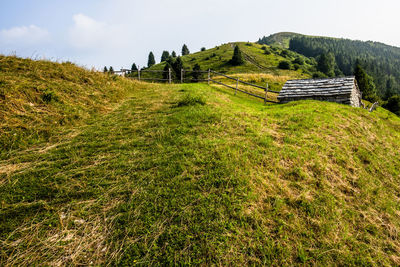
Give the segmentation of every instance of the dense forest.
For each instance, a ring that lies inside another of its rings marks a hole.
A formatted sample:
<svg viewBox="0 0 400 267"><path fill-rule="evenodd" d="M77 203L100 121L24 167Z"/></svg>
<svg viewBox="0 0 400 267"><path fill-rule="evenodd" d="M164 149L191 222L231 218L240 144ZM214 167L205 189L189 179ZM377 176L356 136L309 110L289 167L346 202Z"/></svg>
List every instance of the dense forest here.
<svg viewBox="0 0 400 267"><path fill-rule="evenodd" d="M346 75L352 75L357 64L361 65L368 74L372 76L380 97L385 100L394 95L400 94L400 48L370 41L367 42L333 38L308 36L292 33L281 33L259 39L259 43L271 45L283 45L288 44L288 48L293 51L304 55L308 57L313 57L318 60L322 55L330 54L334 54L335 64L337 69L335 72L335 76Z"/></svg>
<svg viewBox="0 0 400 267"><path fill-rule="evenodd" d="M366 42L343 39L339 39L319 37L297 36L290 40L289 49L309 57L317 57L325 53L333 53L335 57L336 63L341 72L345 75L349 75L353 74L354 68L358 63L365 69L368 74L372 76L377 87L379 96L384 99L388 99L391 95L400 94L400 48L390 46L380 43L370 41Z"/></svg>

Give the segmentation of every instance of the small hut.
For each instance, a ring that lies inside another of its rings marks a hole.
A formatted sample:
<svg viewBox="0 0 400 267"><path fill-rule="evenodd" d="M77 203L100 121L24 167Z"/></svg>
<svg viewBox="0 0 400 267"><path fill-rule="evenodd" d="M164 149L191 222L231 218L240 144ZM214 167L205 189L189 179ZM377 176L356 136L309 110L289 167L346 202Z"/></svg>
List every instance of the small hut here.
<svg viewBox="0 0 400 267"><path fill-rule="evenodd" d="M316 100L333 102L350 105L354 107L358 107L362 106L361 100L362 94L358 87L355 77L345 77L341 78L316 79L300 80L290 80L286 82L279 94L278 99L281 103L286 103L299 100Z"/></svg>

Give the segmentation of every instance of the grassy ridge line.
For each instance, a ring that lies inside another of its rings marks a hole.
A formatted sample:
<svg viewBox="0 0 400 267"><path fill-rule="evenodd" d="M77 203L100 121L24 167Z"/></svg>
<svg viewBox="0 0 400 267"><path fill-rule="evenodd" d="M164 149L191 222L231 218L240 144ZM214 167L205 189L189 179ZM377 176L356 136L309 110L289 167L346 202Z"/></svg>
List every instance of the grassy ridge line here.
<svg viewBox="0 0 400 267"><path fill-rule="evenodd" d="M17 164L30 164L22 169L10 171L0 186L2 262L6 264L62 264L169 265L173 264L260 265L395 265L400 263L398 233L400 226L398 201L400 168L400 119L379 107L374 113L333 103L306 101L281 105L265 105L246 96L234 96L232 90L204 85L162 85L138 83L133 96L115 111L99 119L93 118L80 134L69 141L43 152L23 151L11 161Z"/></svg>
<svg viewBox="0 0 400 267"><path fill-rule="evenodd" d="M266 46L270 54L265 54L265 51L262 49L263 45L252 43L237 42L225 44L207 50L194 53L180 57L184 63L185 68L191 70L195 64L199 64L202 70L206 70L211 69L215 71L231 74L236 73L262 73L271 74L275 76L289 76L293 79L298 78L310 77L310 75L303 70L282 70L278 68L279 62L285 60L293 60L295 56L299 57L307 61L307 58L291 51L293 58L280 56L282 49L278 48L271 49L271 47ZM232 66L229 62L232 58L234 46L238 44L242 52L250 57L252 61L245 61L245 64L240 66ZM162 62L149 68L151 70L163 70L166 63ZM304 66L305 69L309 69L313 66L307 63ZM142 74L147 75L144 71Z"/></svg>
<svg viewBox="0 0 400 267"><path fill-rule="evenodd" d="M23 147L27 147L35 143L48 140L55 135L55 131L64 125L70 125L89 117L95 113L107 111L111 105L124 97L132 87L131 81L114 76L110 76L81 68L69 63L60 64L47 61L36 61L14 57L0 56L0 135L1 157L7 150Z"/></svg>

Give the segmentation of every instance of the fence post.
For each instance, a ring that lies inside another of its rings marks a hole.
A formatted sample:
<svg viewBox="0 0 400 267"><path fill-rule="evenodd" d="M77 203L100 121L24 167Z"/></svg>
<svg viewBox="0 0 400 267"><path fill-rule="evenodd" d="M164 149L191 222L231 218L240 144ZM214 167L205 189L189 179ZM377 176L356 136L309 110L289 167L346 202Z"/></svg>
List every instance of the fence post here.
<svg viewBox="0 0 400 267"><path fill-rule="evenodd" d="M181 69L181 83L183 83L183 75L184 71L182 67Z"/></svg>
<svg viewBox="0 0 400 267"><path fill-rule="evenodd" d="M172 69L168 68L168 76L169 84L171 84L171 70Z"/></svg>
<svg viewBox="0 0 400 267"><path fill-rule="evenodd" d="M211 75L211 71L209 68L208 70L208 84L210 84Z"/></svg>
<svg viewBox="0 0 400 267"><path fill-rule="evenodd" d="M140 82L140 66L138 66L138 79Z"/></svg>
<svg viewBox="0 0 400 267"><path fill-rule="evenodd" d="M264 104L266 104L267 100L267 96L268 88L269 86L267 82L265 92Z"/></svg>
<svg viewBox="0 0 400 267"><path fill-rule="evenodd" d="M236 81L236 85L235 96L237 93L239 81L239 79L238 77Z"/></svg>

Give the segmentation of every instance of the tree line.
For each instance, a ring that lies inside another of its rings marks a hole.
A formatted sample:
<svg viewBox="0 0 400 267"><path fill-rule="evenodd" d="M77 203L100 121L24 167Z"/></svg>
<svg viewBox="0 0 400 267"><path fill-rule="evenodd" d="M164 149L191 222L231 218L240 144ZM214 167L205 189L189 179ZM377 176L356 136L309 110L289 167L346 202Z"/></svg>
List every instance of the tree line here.
<svg viewBox="0 0 400 267"><path fill-rule="evenodd" d="M304 55L308 57L312 57L317 59L317 66L320 76L335 77L342 76L355 75L360 88L363 92L364 98L369 101L373 102L378 101L384 107L399 115L400 115L400 48L387 45L381 43L368 41L368 42L322 37L296 36L290 40L289 47L290 50Z"/></svg>

